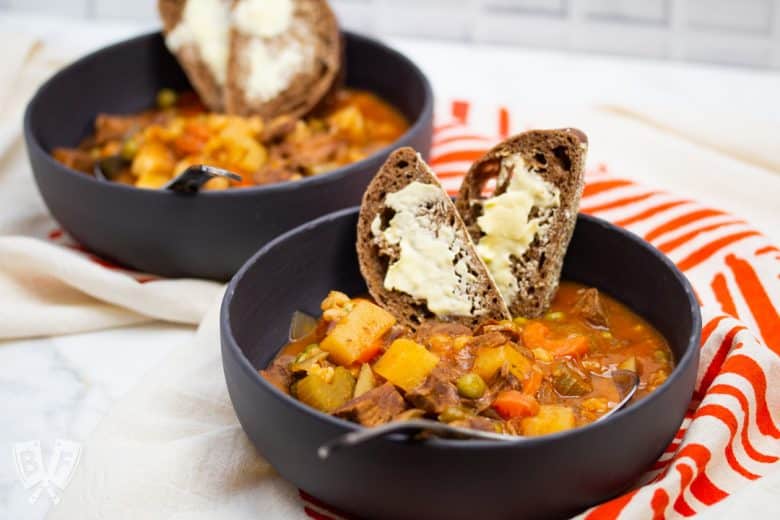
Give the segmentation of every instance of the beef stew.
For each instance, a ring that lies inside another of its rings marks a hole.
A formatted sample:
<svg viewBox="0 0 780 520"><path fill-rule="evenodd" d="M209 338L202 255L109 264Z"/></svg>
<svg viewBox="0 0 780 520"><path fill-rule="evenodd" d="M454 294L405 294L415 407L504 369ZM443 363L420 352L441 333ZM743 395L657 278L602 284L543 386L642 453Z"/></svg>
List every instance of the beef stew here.
<svg viewBox="0 0 780 520"><path fill-rule="evenodd" d="M668 343L650 324L614 299L596 290L573 282L563 281L549 311L539 319L516 318L487 324L475 330L454 323L426 321L415 332L399 325L393 316L370 301L333 291L322 301L322 317L312 325L311 330L287 344L261 374L282 391L319 410L369 427L393 421L426 416L458 426L514 435L536 436L566 430L595 421L620 401L619 385L610 377L614 370L629 370L638 374L640 383L634 399L641 399L664 382L675 364Z"/></svg>

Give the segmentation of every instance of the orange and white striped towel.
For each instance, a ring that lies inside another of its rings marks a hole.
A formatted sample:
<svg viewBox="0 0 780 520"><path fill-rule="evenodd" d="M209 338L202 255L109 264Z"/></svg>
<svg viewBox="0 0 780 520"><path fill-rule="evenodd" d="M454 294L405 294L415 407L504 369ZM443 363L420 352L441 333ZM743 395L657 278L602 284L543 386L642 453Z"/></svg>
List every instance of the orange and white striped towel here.
<svg viewBox="0 0 780 520"><path fill-rule="evenodd" d="M742 219L676 195L652 189L612 174L605 162L588 169L580 211L609 220L636 233L670 257L692 282L702 307L704 323L701 348L701 359L694 397L685 420L672 444L645 477L646 485L582 514L585 519L630 518L667 518L691 516L716 503L764 475L780 470L780 261L780 249ZM451 193L456 194L464 169L495 140L471 131L468 122L470 105L466 102L453 102L450 120L437 128L431 164ZM504 137L510 133L510 114L505 108L496 109L496 137Z"/></svg>
<svg viewBox="0 0 780 520"><path fill-rule="evenodd" d="M676 438L645 477L641 487L583 513L581 519L679 518L694 515L746 488L763 476L780 470L780 385L771 383L780 379L780 249L743 220L677 195L644 186L612 172L609 162L589 163L581 209L634 231L671 257L692 281L702 306L704 320L699 371L694 399ZM281 480L250 446L233 414L222 377L218 345L217 312L205 317L194 343L176 351L110 412L86 446L79 468L51 518L89 518L108 515L117 518L307 517L323 520L344 518L329 505ZM438 120L430 162L450 193L456 192L465 169L497 140L523 127L506 108L489 109L458 101L446 105Z"/></svg>

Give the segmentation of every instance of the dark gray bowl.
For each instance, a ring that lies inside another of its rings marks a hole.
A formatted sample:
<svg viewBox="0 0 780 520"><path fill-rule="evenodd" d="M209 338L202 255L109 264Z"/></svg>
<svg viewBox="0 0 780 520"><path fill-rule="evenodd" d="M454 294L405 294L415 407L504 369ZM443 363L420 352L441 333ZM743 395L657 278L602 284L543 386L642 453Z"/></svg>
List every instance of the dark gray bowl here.
<svg viewBox="0 0 780 520"><path fill-rule="evenodd" d="M564 278L595 286L620 300L651 322L668 339L678 363L668 380L647 398L602 421L575 430L514 442L436 440L413 443L387 438L339 452L324 461L317 458L317 448L325 442L360 426L315 411L276 389L257 374L257 370L266 366L286 341L291 313L299 309L318 315L320 300L333 288L355 295L367 291L358 269L354 243L357 208L333 213L289 232L264 247L234 277L227 290L221 310L222 359L229 393L241 424L256 447L285 478L312 495L352 515L365 518L495 519L510 518L551 518L569 516L626 490L659 456L677 432L692 395L698 361L701 321L699 306L686 279L664 255L633 234L593 217L580 215L564 264Z"/></svg>
<svg viewBox="0 0 780 520"><path fill-rule="evenodd" d="M167 51L160 33L151 33L110 46L81 59L57 73L42 86L29 103L24 120L24 136L37 185L51 213L74 238L95 253L135 269L170 277L196 277L226 280L261 246L281 233L321 215L359 203L366 186L393 147L412 146L427 157L431 144L433 95L427 78L409 59L375 40L345 32L347 73L346 85L374 91L399 109L413 125L394 145L352 165L299 181L187 196L160 190L145 190L115 183L107 183L65 167L48 155L55 146L74 146L90 132L97 112L130 113L149 107L160 87L186 88L190 85L174 57Z"/></svg>

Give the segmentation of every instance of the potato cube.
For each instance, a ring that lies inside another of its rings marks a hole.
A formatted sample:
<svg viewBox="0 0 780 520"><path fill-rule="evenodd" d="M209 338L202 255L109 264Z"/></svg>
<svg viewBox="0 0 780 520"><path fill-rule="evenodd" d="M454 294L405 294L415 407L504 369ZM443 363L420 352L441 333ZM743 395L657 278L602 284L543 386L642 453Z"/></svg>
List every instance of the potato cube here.
<svg viewBox="0 0 780 520"><path fill-rule="evenodd" d="M326 381L323 375L315 373L309 374L295 384L295 394L300 401L318 410L328 413L332 412L344 404L352 398L355 385L355 379L349 371L342 367L336 367L330 382Z"/></svg>
<svg viewBox="0 0 780 520"><path fill-rule="evenodd" d="M532 364L530 360L510 345L506 344L498 347L484 347L478 349L476 358L472 370L486 381L492 379L499 370L508 362L510 372L521 381L526 379L530 374Z"/></svg>
<svg viewBox="0 0 780 520"><path fill-rule="evenodd" d="M423 382L438 363L439 357L428 350L423 346L411 340L402 338L394 341L389 348L374 365L374 371L395 385L408 392L412 390Z"/></svg>
<svg viewBox="0 0 780 520"><path fill-rule="evenodd" d="M358 361L369 361L362 358L363 354L373 348L376 353L375 345L386 332L395 324L396 320L392 315L376 305L366 300L355 300L352 310L342 318L320 344L320 348L330 354L330 358L336 363L346 367Z"/></svg>
<svg viewBox="0 0 780 520"><path fill-rule="evenodd" d="M567 406L553 405L541 405L537 415L523 419L522 426L524 435L529 436L536 436L545 435L574 428L575 426L575 419L573 409Z"/></svg>
<svg viewBox="0 0 780 520"><path fill-rule="evenodd" d="M141 145L132 162L131 166L131 170L134 175L141 177L145 175L153 175L170 177L176 164L172 154L164 144L152 140Z"/></svg>

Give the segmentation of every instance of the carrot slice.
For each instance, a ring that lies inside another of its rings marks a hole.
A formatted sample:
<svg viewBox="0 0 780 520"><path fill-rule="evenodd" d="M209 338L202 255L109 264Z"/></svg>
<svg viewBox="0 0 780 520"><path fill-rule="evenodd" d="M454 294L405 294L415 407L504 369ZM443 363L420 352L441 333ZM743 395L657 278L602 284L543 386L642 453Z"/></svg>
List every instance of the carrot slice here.
<svg viewBox="0 0 780 520"><path fill-rule="evenodd" d="M523 330L523 340L526 347L533 348L541 347L552 352L555 357L576 356L585 354L589 349L589 342L587 337L581 335L568 337L561 339L554 339L548 338L550 331L548 327L541 323L534 321L525 326Z"/></svg>
<svg viewBox="0 0 780 520"><path fill-rule="evenodd" d="M539 347L548 348L547 345L548 342L547 337L550 331L544 324L536 321L531 321L522 330L523 341L526 347L531 348L535 348Z"/></svg>
<svg viewBox="0 0 780 520"><path fill-rule="evenodd" d="M368 346L363 349L357 357L356 362L361 364L365 363L369 363L382 349L383 343L381 339L374 342Z"/></svg>
<svg viewBox="0 0 780 520"><path fill-rule="evenodd" d="M534 396L541 386L543 379L543 374L540 370L535 368L531 372L529 378L524 382L522 392L523 393L530 396Z"/></svg>
<svg viewBox="0 0 780 520"><path fill-rule="evenodd" d="M491 406L505 419L527 417L536 415L539 411L539 403L534 397L515 390L509 390L500 392Z"/></svg>
<svg viewBox="0 0 780 520"><path fill-rule="evenodd" d="M589 343L587 337L583 336L574 336L555 342L558 343L552 350L555 357L560 357L571 356L573 357L586 354L589 349Z"/></svg>
<svg viewBox="0 0 780 520"><path fill-rule="evenodd" d="M192 136L198 139L203 141L207 141L211 136L211 132L206 124L204 123L193 121L191 121L186 124L184 133Z"/></svg>
<svg viewBox="0 0 780 520"><path fill-rule="evenodd" d="M199 153L205 144L205 140L199 139L198 137L185 133L176 138L173 143L177 152L182 155L189 155Z"/></svg>

